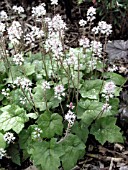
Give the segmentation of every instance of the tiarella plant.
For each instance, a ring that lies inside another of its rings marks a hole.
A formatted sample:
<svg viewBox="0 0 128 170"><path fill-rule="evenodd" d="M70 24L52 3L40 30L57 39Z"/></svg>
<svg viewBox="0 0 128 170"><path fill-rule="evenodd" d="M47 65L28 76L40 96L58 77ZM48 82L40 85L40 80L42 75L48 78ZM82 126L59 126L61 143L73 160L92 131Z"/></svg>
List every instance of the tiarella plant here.
<svg viewBox="0 0 128 170"><path fill-rule="evenodd" d="M104 21L100 21L94 28L94 21L96 13L96 8L90 7L87 12L87 20L80 20L79 24L82 28L83 33L79 40L80 47L76 48L67 47L64 42L65 29L68 29L61 16L57 14L50 18L46 15L45 4L40 5L32 8L33 25L29 23L24 23L20 14L24 12L24 8L15 6L12 8L18 17L8 22L8 18L6 12L1 12L0 35L0 47L1 53L0 72L1 76L0 83L0 88L1 92L0 97L1 104L0 111L0 159L9 155L13 162L19 165L29 157L39 170L56 170L61 166L66 170L72 169L80 158L81 160L85 154L86 143L89 134L92 134L99 143L103 144L107 141L112 143L115 142L123 142L123 138L119 128L116 124L116 118L115 116L118 112L119 99L118 96L125 82L125 78L109 69L107 65L107 60L105 51L108 38L112 31L112 26ZM54 5L54 10L56 10L57 1L51 1L51 4ZM92 33L94 38L89 38ZM34 53L38 47L38 52Z"/></svg>

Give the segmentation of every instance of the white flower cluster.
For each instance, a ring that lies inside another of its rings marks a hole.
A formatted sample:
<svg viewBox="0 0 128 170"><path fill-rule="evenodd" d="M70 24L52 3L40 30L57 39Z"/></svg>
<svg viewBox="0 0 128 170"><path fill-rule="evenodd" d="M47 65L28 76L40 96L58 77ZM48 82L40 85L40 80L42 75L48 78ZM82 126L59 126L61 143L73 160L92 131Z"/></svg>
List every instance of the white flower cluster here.
<svg viewBox="0 0 128 170"><path fill-rule="evenodd" d="M55 31L59 31L59 32L67 29L66 24L63 20L61 16L58 14L56 14L52 19L48 18L45 19L45 21L48 25L48 31L51 32Z"/></svg>
<svg viewBox="0 0 128 170"><path fill-rule="evenodd" d="M65 116L65 120L67 120L70 126L73 126L74 122L75 122L76 116L74 113L74 111L73 113L70 109Z"/></svg>
<svg viewBox="0 0 128 170"><path fill-rule="evenodd" d="M3 21L7 19L7 17L8 17L6 12L3 10L0 12L0 20L4 20Z"/></svg>
<svg viewBox="0 0 128 170"><path fill-rule="evenodd" d="M72 56L72 55L76 56L80 55L78 56L83 55L83 48L75 48L77 49L73 48L70 48L69 51L69 55Z"/></svg>
<svg viewBox="0 0 128 170"><path fill-rule="evenodd" d="M39 28L35 26L32 26L31 29L33 31L31 31L24 36L24 40L26 41L26 45L31 44L29 45L34 46L34 44L37 39L42 39L40 38L44 37L44 31Z"/></svg>
<svg viewBox="0 0 128 170"><path fill-rule="evenodd" d="M12 24L8 29L9 40L10 40L12 44L19 44L21 37L23 33L23 31L21 27L21 24L17 21L13 21Z"/></svg>
<svg viewBox="0 0 128 170"><path fill-rule="evenodd" d="M17 77L17 78L14 82L13 84L17 86L21 86L21 88L25 90L29 90L30 92L32 84L32 83L29 79L25 78Z"/></svg>
<svg viewBox="0 0 128 170"><path fill-rule="evenodd" d="M4 140L9 144L14 142L15 138L13 133L9 132L8 131L5 135L4 133Z"/></svg>
<svg viewBox="0 0 128 170"><path fill-rule="evenodd" d="M64 90L65 90L63 85L56 85L58 86L54 87L55 98L59 99L60 101L62 99L62 95L64 98L65 95Z"/></svg>
<svg viewBox="0 0 128 170"><path fill-rule="evenodd" d="M112 81L108 82L106 82L103 89L103 93L102 96L107 100L105 101L109 101L110 98L113 98L116 86L114 82Z"/></svg>
<svg viewBox="0 0 128 170"><path fill-rule="evenodd" d="M0 148L0 159L2 159L2 157L6 156L6 151L2 148Z"/></svg>
<svg viewBox="0 0 128 170"><path fill-rule="evenodd" d="M63 51L62 42L61 42L64 35L64 30L67 29L66 26L65 22L64 22L59 14L55 15L52 19L48 18L45 18L45 22L48 28L48 37L45 42L45 46L46 52L51 51L52 51L55 57L55 59L61 59L59 58L63 55Z"/></svg>
<svg viewBox="0 0 128 170"><path fill-rule="evenodd" d="M40 139L40 136L43 131L39 128L37 127L35 127L33 132L32 133L32 138L35 139Z"/></svg>
<svg viewBox="0 0 128 170"><path fill-rule="evenodd" d="M15 12L19 14L24 13L24 8L21 6L17 7L19 6L13 6L12 8L14 11Z"/></svg>
<svg viewBox="0 0 128 170"><path fill-rule="evenodd" d="M82 19L79 21L79 25L82 27L84 27L87 23L88 22Z"/></svg>
<svg viewBox="0 0 128 170"><path fill-rule="evenodd" d="M64 65L66 66L71 65L69 66L73 66L77 64L78 64L78 60L76 56L74 55L70 55L72 56L68 56L70 57L64 60Z"/></svg>
<svg viewBox="0 0 128 170"><path fill-rule="evenodd" d="M92 7L90 7L87 11L87 21L88 21L92 22L96 17L95 18L96 12L96 8Z"/></svg>
<svg viewBox="0 0 128 170"><path fill-rule="evenodd" d="M105 21L101 21L99 22L97 27L93 27L92 30L93 33L95 34L99 34L99 33L109 36L112 32L112 25L111 24L107 24Z"/></svg>
<svg viewBox="0 0 128 170"><path fill-rule="evenodd" d="M92 52L93 50L94 55L97 55L99 57L103 56L101 55L102 51L102 43L98 41L95 40L91 42Z"/></svg>
<svg viewBox="0 0 128 170"><path fill-rule="evenodd" d="M51 5L58 5L58 0L51 0Z"/></svg>
<svg viewBox="0 0 128 170"><path fill-rule="evenodd" d="M97 65L97 60L98 59L94 58L93 59L87 62L88 67L92 69L95 69Z"/></svg>
<svg viewBox="0 0 128 170"><path fill-rule="evenodd" d="M63 51L62 53L63 49L62 44L60 39L59 32L53 32L50 34L49 35L45 42L45 48L46 52L51 51L52 51L56 60L59 59L60 59L61 56L63 56Z"/></svg>
<svg viewBox="0 0 128 170"><path fill-rule="evenodd" d="M0 36L4 34L2 33L5 31L5 27L6 28L4 23L0 22Z"/></svg>
<svg viewBox="0 0 128 170"><path fill-rule="evenodd" d="M19 53L15 55L14 54L13 61L16 65L22 65L24 61L23 54L19 54Z"/></svg>
<svg viewBox="0 0 128 170"><path fill-rule="evenodd" d="M79 39L79 45L83 47L84 48L89 48L90 46L90 41L87 37L83 36L81 37L83 38Z"/></svg>
<svg viewBox="0 0 128 170"><path fill-rule="evenodd" d="M9 88L5 89L2 89L1 95L2 94L6 97L10 96L9 95L10 89Z"/></svg>
<svg viewBox="0 0 128 170"><path fill-rule="evenodd" d="M102 111L105 112L109 112L111 110L112 106L111 106L107 103L105 103L102 108Z"/></svg>
<svg viewBox="0 0 128 170"><path fill-rule="evenodd" d="M74 69L78 69L79 66L79 68L82 67L82 63L81 65L80 62L78 67L78 55L80 59L81 57L84 58L83 52L83 48L78 49L72 48L70 48L69 51L68 56L67 54L68 59L67 57L64 61L65 68L66 67L69 65L72 67L74 67ZM73 73L74 74L72 71L71 74ZM72 76L74 76L73 74Z"/></svg>
<svg viewBox="0 0 128 170"><path fill-rule="evenodd" d="M44 16L46 14L45 3L41 3L43 4L38 5L40 6L32 7L32 16L34 16L38 18Z"/></svg>
<svg viewBox="0 0 128 170"><path fill-rule="evenodd" d="M45 80L42 84L42 88L45 92L47 89L50 89L50 83L46 81Z"/></svg>

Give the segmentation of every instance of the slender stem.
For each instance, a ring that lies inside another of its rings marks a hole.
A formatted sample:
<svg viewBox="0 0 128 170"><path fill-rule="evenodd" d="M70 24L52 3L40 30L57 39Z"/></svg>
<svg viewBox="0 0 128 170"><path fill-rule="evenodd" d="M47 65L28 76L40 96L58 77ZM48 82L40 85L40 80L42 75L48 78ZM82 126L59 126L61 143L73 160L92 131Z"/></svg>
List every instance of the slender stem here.
<svg viewBox="0 0 128 170"><path fill-rule="evenodd" d="M77 105L76 109L78 112L78 107L79 93L79 88L80 74L80 58L78 53L78 75L77 79L78 77L77 88L77 96L76 94Z"/></svg>

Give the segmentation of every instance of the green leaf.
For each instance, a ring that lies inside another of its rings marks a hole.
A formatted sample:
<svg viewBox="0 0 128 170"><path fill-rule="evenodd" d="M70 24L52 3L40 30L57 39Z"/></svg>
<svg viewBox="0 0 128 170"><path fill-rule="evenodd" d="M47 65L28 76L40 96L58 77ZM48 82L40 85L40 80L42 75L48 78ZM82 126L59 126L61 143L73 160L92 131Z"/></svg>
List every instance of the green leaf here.
<svg viewBox="0 0 128 170"><path fill-rule="evenodd" d="M93 123L90 133L94 135L97 140L103 145L106 141L113 143L115 142L119 142L123 143L123 140L122 135L120 131L120 128L114 124L116 124L116 119L111 117L103 117L105 118L101 118L97 120L96 121L94 125Z"/></svg>
<svg viewBox="0 0 128 170"><path fill-rule="evenodd" d="M81 4L83 1L84 0L77 0L78 4Z"/></svg>
<svg viewBox="0 0 128 170"><path fill-rule="evenodd" d="M24 95L22 91L20 90L22 89L17 89L12 91L11 90L10 96L10 100L12 104L19 105L19 106L24 108L26 110L30 112L33 106L32 107L32 103L31 105L27 99L25 104L22 104L20 98L24 98ZM26 94L29 100L29 97L30 99L29 95Z"/></svg>
<svg viewBox="0 0 128 170"><path fill-rule="evenodd" d="M12 144L10 148L9 146L8 152L11 157L12 162L20 166L21 164L20 155L20 151L18 145L19 144L13 144L13 146Z"/></svg>
<svg viewBox="0 0 128 170"><path fill-rule="evenodd" d="M14 80L18 77L22 76L22 73L20 68L19 70L19 66L10 66L10 67L9 71L10 69L7 81L7 83L13 83L13 79ZM13 77L12 78L12 76L13 76Z"/></svg>
<svg viewBox="0 0 128 170"><path fill-rule="evenodd" d="M26 116L29 118L36 119L38 118L38 113L28 113Z"/></svg>
<svg viewBox="0 0 128 170"><path fill-rule="evenodd" d="M26 76L29 76L33 74L34 72L35 74L35 65L34 65L30 63L25 63L22 67L23 71Z"/></svg>
<svg viewBox="0 0 128 170"><path fill-rule="evenodd" d="M1 60L0 63L0 71L1 73L5 73L6 71L5 64L3 60ZM1 58L1 57L0 56L0 58Z"/></svg>
<svg viewBox="0 0 128 170"><path fill-rule="evenodd" d="M105 72L107 73L103 73L104 78L110 79L117 85L122 85L126 82L126 78L125 78L122 76L116 73L110 72Z"/></svg>
<svg viewBox="0 0 128 170"><path fill-rule="evenodd" d="M70 135L65 138L62 142L63 147L65 152L63 156L61 157L62 165L64 169L65 170L69 170L73 168L76 164L79 159L84 156L85 152L85 146L83 142L75 135L70 134Z"/></svg>
<svg viewBox="0 0 128 170"><path fill-rule="evenodd" d="M85 143L86 143L88 136L89 133L88 126L84 123L82 121L78 122L76 121L71 130L74 134L75 134Z"/></svg>
<svg viewBox="0 0 128 170"><path fill-rule="evenodd" d="M45 91L43 90L41 85L36 85L38 86L34 88L34 90L35 94L33 95L34 99L35 106L41 110L39 111L45 111L46 109L47 108L51 108L52 106L52 102L50 101L53 97L54 95L54 91L55 90L51 89ZM47 102L47 107L46 105L46 100Z"/></svg>
<svg viewBox="0 0 128 170"><path fill-rule="evenodd" d="M1 132L0 134L0 148L5 148L6 144L5 139L4 141L4 136Z"/></svg>
<svg viewBox="0 0 128 170"><path fill-rule="evenodd" d="M96 118L101 112L103 105L104 104L100 102L93 100L95 101L91 100L87 100L83 101L80 101L78 104L78 108L77 117L78 119L82 119L82 121L88 125L90 125Z"/></svg>
<svg viewBox="0 0 128 170"><path fill-rule="evenodd" d="M31 130L27 130L23 129L20 133L19 136L19 140L20 148L24 150L28 147L28 144L31 140ZM29 129L30 129L30 128L29 127Z"/></svg>
<svg viewBox="0 0 128 170"><path fill-rule="evenodd" d="M96 99L94 100L99 99L99 95L101 88L102 90L103 81L99 79L95 80L87 80L85 81L83 86L80 91L81 96L84 98L94 99Z"/></svg>
<svg viewBox="0 0 128 170"><path fill-rule="evenodd" d="M43 137L50 138L54 136L55 134L60 135L62 135L63 127L62 121L62 117L57 113L53 113L53 114L48 111L45 112L41 115L37 121L38 124L43 131Z"/></svg>
<svg viewBox="0 0 128 170"><path fill-rule="evenodd" d="M31 154L31 159L34 160L34 164L37 166L39 166L39 164L42 168L42 170L57 170L60 165L60 159L59 157L64 154L63 150L61 145L56 143L56 140L52 138L49 142L44 141L40 142L37 142L32 145L31 146L29 150L29 154Z"/></svg>
<svg viewBox="0 0 128 170"><path fill-rule="evenodd" d="M28 119L26 115L26 113L24 109L19 107L20 106L14 105L8 105L4 107L3 106L0 110L2 111L2 114L0 116L0 130L2 130L2 128L5 132L10 130L11 129L15 131L17 133L19 133L24 127L24 123L28 121Z"/></svg>

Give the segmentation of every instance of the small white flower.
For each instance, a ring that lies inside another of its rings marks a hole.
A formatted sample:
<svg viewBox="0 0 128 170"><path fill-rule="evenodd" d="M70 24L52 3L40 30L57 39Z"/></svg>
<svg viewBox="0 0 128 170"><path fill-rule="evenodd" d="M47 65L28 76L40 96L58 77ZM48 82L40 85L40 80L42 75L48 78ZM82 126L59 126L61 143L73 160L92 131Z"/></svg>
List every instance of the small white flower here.
<svg viewBox="0 0 128 170"><path fill-rule="evenodd" d="M6 151L2 148L0 148L0 159L2 159L2 157L6 156Z"/></svg>
<svg viewBox="0 0 128 170"><path fill-rule="evenodd" d="M112 25L110 24L108 24L104 21L100 21L98 24L98 28L101 33L103 34L110 35L112 32Z"/></svg>
<svg viewBox="0 0 128 170"><path fill-rule="evenodd" d="M76 118L76 116L73 112L69 110L65 116L65 120L67 120L71 127L74 123Z"/></svg>
<svg viewBox="0 0 128 170"><path fill-rule="evenodd" d="M23 31L21 27L21 24L17 21L13 21L12 24L8 29L9 41L10 39L11 43L16 44L14 43L19 44L21 37L23 33Z"/></svg>
<svg viewBox="0 0 128 170"><path fill-rule="evenodd" d="M112 82L106 82L103 89L103 93L102 96L107 100L105 101L109 101L110 98L113 98L116 86L114 82L110 81Z"/></svg>
<svg viewBox="0 0 128 170"><path fill-rule="evenodd" d="M63 98L60 96L65 96L64 90L65 90L63 85L56 85L58 86L54 87L55 98L58 98L60 100Z"/></svg>
<svg viewBox="0 0 128 170"><path fill-rule="evenodd" d="M117 71L118 69L119 68L115 65L114 65L110 67L108 67L108 71L111 72Z"/></svg>
<svg viewBox="0 0 128 170"><path fill-rule="evenodd" d="M35 127L33 132L32 133L32 138L35 139L40 139L40 136L43 131L39 128L37 127Z"/></svg>
<svg viewBox="0 0 128 170"><path fill-rule="evenodd" d="M7 15L7 14L3 9L0 13L0 19L2 20L6 20L8 16Z"/></svg>
<svg viewBox="0 0 128 170"><path fill-rule="evenodd" d="M101 55L102 53L102 43L98 41L95 40L91 42L91 44L92 50L95 55L99 55L97 56L99 57L103 56Z"/></svg>
<svg viewBox="0 0 128 170"><path fill-rule="evenodd" d="M28 101L26 97L20 97L20 99L19 99L21 104L24 105L28 103Z"/></svg>
<svg viewBox="0 0 128 170"><path fill-rule="evenodd" d="M9 144L14 142L15 138L13 133L7 132L8 133L4 134L4 140Z"/></svg>
<svg viewBox="0 0 128 170"><path fill-rule="evenodd" d="M127 72L127 68L123 66L119 66L119 71L120 73L124 73Z"/></svg>
<svg viewBox="0 0 128 170"><path fill-rule="evenodd" d="M32 7L32 16L34 16L38 18L39 17L41 17L45 15L46 13L46 11L44 7L45 7L45 4L43 3L41 4L40 5L36 7Z"/></svg>
<svg viewBox="0 0 128 170"><path fill-rule="evenodd" d="M41 31L38 27L34 26L32 28L32 33L34 37L38 39L43 37L44 35L44 33L42 29Z"/></svg>
<svg viewBox="0 0 128 170"><path fill-rule="evenodd" d="M94 7L90 7L87 12L87 21L88 21L92 22L96 17L95 18L96 10Z"/></svg>
<svg viewBox="0 0 128 170"><path fill-rule="evenodd" d="M48 37L45 42L45 48L46 52L51 51L52 51L54 55L56 60L60 58L63 54L63 50L62 43L59 36L59 31L55 32L53 32L48 35Z"/></svg>
<svg viewBox="0 0 128 170"><path fill-rule="evenodd" d="M97 60L95 59L92 60L87 62L88 66L92 69L95 69L97 65Z"/></svg>
<svg viewBox="0 0 128 170"><path fill-rule="evenodd" d="M32 84L32 83L29 79L25 78L17 77L13 84L17 86L21 86L21 88L23 88L25 90L29 90L30 92Z"/></svg>
<svg viewBox="0 0 128 170"><path fill-rule="evenodd" d="M82 46L84 47L82 48L89 48L90 46L90 40L87 38L83 36L79 41L79 45Z"/></svg>
<svg viewBox="0 0 128 170"><path fill-rule="evenodd" d="M51 5L58 5L58 0L51 0Z"/></svg>
<svg viewBox="0 0 128 170"><path fill-rule="evenodd" d="M87 23L88 22L82 19L79 21L79 25L83 27L83 25L84 27Z"/></svg>
<svg viewBox="0 0 128 170"><path fill-rule="evenodd" d="M26 45L31 45L32 47L35 42L35 40L42 39L40 38L44 37L44 31L39 28L35 26L32 26L31 29L31 31L24 36L24 39L26 43Z"/></svg>
<svg viewBox="0 0 128 170"><path fill-rule="evenodd" d="M10 96L9 95L10 89L9 88L5 89L2 89L1 95L2 94L6 97Z"/></svg>
<svg viewBox="0 0 128 170"><path fill-rule="evenodd" d="M58 85L54 88L55 92L56 93L61 93L65 90L63 85Z"/></svg>
<svg viewBox="0 0 128 170"><path fill-rule="evenodd" d="M92 16L96 14L96 8L92 7L90 7L87 11L87 16Z"/></svg>
<svg viewBox="0 0 128 170"><path fill-rule="evenodd" d="M98 27L94 27L93 26L92 31L94 34L98 34L99 32L99 27L97 26Z"/></svg>
<svg viewBox="0 0 128 170"><path fill-rule="evenodd" d="M19 53L15 55L14 54L13 61L16 65L22 65L24 61L23 54L19 54Z"/></svg>
<svg viewBox="0 0 128 170"><path fill-rule="evenodd" d="M114 93L115 91L115 87L116 87L114 82L110 81L112 82L106 82L106 84L104 86L103 92L109 94L107 93L111 94L109 93Z"/></svg>
<svg viewBox="0 0 128 170"><path fill-rule="evenodd" d="M111 110L112 106L111 106L107 103L105 103L102 108L103 113L104 112L107 112Z"/></svg>
<svg viewBox="0 0 128 170"><path fill-rule="evenodd" d="M2 35L5 30L6 26L5 28L5 24L0 22L0 35Z"/></svg>
<svg viewBox="0 0 128 170"><path fill-rule="evenodd" d="M42 88L45 92L46 89L50 89L50 83L46 81L45 80L42 84Z"/></svg>
<svg viewBox="0 0 128 170"><path fill-rule="evenodd" d="M61 16L58 14L56 15L52 18L51 22L48 23L48 25L49 31L53 31L51 30L55 31L66 30L67 28L66 29L66 24L63 20Z"/></svg>
<svg viewBox="0 0 128 170"><path fill-rule="evenodd" d="M22 6L16 7L18 6L13 6L13 8L11 8L15 11L13 12L18 12L16 13L20 14L24 12L24 8Z"/></svg>

